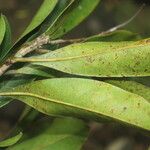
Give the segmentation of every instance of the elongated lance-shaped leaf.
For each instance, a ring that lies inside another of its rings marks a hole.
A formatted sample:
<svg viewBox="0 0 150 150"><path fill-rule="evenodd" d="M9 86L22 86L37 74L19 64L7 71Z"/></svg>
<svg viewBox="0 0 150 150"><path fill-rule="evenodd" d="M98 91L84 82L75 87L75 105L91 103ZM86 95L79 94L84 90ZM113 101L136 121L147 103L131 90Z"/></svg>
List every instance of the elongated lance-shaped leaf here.
<svg viewBox="0 0 150 150"><path fill-rule="evenodd" d="M137 77L135 82L133 79L136 79L134 78L125 78L109 79L109 78L105 80L103 79L104 81L111 84L119 87L127 91L134 93L143 97L150 102L150 87L147 86L140 83L138 83L142 80L144 80L144 78L140 79L138 78ZM44 70L42 66L36 66L28 65L26 66L21 68L14 71L10 71L7 73L12 74L17 74L30 75L34 75L44 78L52 78L57 77L51 72L50 68L49 70L45 68L44 67ZM55 70L55 74L58 74L57 70L56 72ZM148 83L149 80L147 79L146 83ZM98 78L99 80L102 78Z"/></svg>
<svg viewBox="0 0 150 150"><path fill-rule="evenodd" d="M39 9L37 13L34 17L33 19L25 31L21 37L25 36L26 35L30 32L32 31L40 25L52 11L55 7L58 1L59 0L44 0L43 3Z"/></svg>
<svg viewBox="0 0 150 150"><path fill-rule="evenodd" d="M1 14L0 15L0 46L2 42L5 35L6 28L4 16Z"/></svg>
<svg viewBox="0 0 150 150"><path fill-rule="evenodd" d="M150 74L150 44L147 39L142 41L134 42L93 42L78 44L74 44L57 50L49 53L32 58L18 59L17 60L17 61L26 62L32 62L35 64L44 66L56 69L57 70L71 74L82 75L86 76L107 77L120 77L143 76L149 76Z"/></svg>
<svg viewBox="0 0 150 150"><path fill-rule="evenodd" d="M46 128L43 128L43 132L42 130L41 133L34 137L30 137L30 138L24 141L9 148L7 149L10 150L28 150L26 149L35 150L39 150L37 149L44 150L80 150L85 141L86 137L87 137L88 129L85 124L85 123L80 120L76 119L69 118L66 118L62 119L55 119L51 125L45 122L44 123L44 124L48 124ZM41 127L43 123L41 125L40 123L40 129Z"/></svg>
<svg viewBox="0 0 150 150"><path fill-rule="evenodd" d="M116 121L127 124L142 128L146 130L150 130L150 126L149 122L150 118L150 103L142 97L135 94L131 93L107 83L93 80L86 79L72 78L60 78L58 79L51 79L38 81L16 88L9 90L0 93L1 96L9 96L16 99L20 100L38 110L44 113L49 115L68 116L74 116L76 117L102 121L102 119L106 119Z"/></svg>
<svg viewBox="0 0 150 150"><path fill-rule="evenodd" d="M49 35L51 39L55 39L60 37L65 34L69 31L75 27L85 19L94 9L98 4L101 1L99 0L94 0L91 4L91 0L73 0L72 4L66 9L65 10L53 24L53 26L50 26L45 33Z"/></svg>
<svg viewBox="0 0 150 150"><path fill-rule="evenodd" d="M53 11L47 18L43 23L38 33L39 35L46 32L47 31L48 31L55 25L58 20L60 20L60 19L65 12L74 4L75 0L61 0L60 2L59 0L54 10Z"/></svg>
<svg viewBox="0 0 150 150"><path fill-rule="evenodd" d="M134 82L133 78L127 78L126 80L126 78L109 79L109 78L105 80L103 79L104 81L111 84L119 87L123 89L132 93L134 93L143 97L150 102L150 87L147 86L140 83L139 82L141 81L141 77L139 81L138 77L136 82L135 80ZM37 67L30 65L23 67L15 71L14 72L16 74L33 75L34 75L44 78L51 78L56 77L52 74L51 70L47 71L49 70L41 70L43 69L38 66ZM7 72L10 74L13 74L13 72L14 71ZM56 73L57 74L58 74L57 70ZM148 79L147 82L149 81Z"/></svg>
<svg viewBox="0 0 150 150"><path fill-rule="evenodd" d="M15 136L0 142L0 147L6 147L11 146L18 142L22 136L22 132L19 133L19 134Z"/></svg>
<svg viewBox="0 0 150 150"><path fill-rule="evenodd" d="M4 60L3 59L7 53L8 53L12 43L11 39L12 41L11 36L11 29L8 21L6 17L4 15L3 17L5 21L5 24L6 28L5 35L2 43L0 47L0 60Z"/></svg>

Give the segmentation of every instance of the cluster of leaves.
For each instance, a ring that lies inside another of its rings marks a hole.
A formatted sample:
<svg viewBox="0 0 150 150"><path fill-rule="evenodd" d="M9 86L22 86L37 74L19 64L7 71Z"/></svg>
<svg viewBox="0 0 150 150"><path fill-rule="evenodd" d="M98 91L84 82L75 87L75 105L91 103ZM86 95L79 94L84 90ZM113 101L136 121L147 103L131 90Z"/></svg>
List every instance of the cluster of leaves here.
<svg viewBox="0 0 150 150"><path fill-rule="evenodd" d="M42 149L46 150L51 149L70 149L75 150L80 149L87 136L88 130L86 123L78 119L67 118L69 117L80 118L86 121L91 120L102 122L104 121L115 122L122 124L127 124L139 128L148 132L150 131L150 89L146 82L149 80L150 70L150 39L139 40L139 36L131 32L122 30L96 35L86 38L80 42L68 45L64 45L56 43L44 45L39 48L41 53L46 51L46 54L41 54L37 51L31 53L25 58L15 57L15 55L23 45L30 45L32 49L32 42L43 35L48 36L50 41L58 40L76 26L88 16L100 2L100 0L44 0L39 10L25 31L14 45L11 45L11 34L9 25L7 20L2 14L0 18L0 64L2 68L8 59L15 59L20 63L16 63L0 77L0 107L3 107L13 100L19 100L39 111L50 116L60 117L58 119L54 119L53 123L49 122L43 123L46 126L42 127L38 135L32 137L29 133L25 133L19 144L12 146L15 143L22 137L22 132L14 137L1 142L0 147L6 147L10 146L8 149L13 150L33 149L32 150ZM22 120L26 120L32 113L31 109L24 110L22 116Z"/></svg>

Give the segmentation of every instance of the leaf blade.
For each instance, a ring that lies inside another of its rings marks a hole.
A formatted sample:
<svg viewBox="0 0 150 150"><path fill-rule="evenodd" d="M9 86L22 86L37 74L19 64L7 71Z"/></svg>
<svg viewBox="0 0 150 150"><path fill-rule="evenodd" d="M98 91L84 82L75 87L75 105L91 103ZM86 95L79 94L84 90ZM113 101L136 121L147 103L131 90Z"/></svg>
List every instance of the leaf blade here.
<svg viewBox="0 0 150 150"><path fill-rule="evenodd" d="M15 136L0 142L0 147L6 147L11 146L18 142L22 136L23 135L21 131L19 134Z"/></svg>
<svg viewBox="0 0 150 150"><path fill-rule="evenodd" d="M74 44L43 55L36 57L31 58L29 62L33 62L33 64L47 67L71 74L81 75L85 76L106 77L120 77L143 76L149 76L150 74L150 67L149 63L150 57L150 44L145 41L147 40L142 40L144 41L132 42L90 42L79 44Z"/></svg>
<svg viewBox="0 0 150 150"><path fill-rule="evenodd" d="M5 31L6 29L4 17L1 13L0 18L0 46L2 42L5 35Z"/></svg>
<svg viewBox="0 0 150 150"><path fill-rule="evenodd" d="M4 38L2 43L0 47L1 50L0 55L0 60L4 60L3 59L5 56L9 51L11 47L12 42L11 39L12 41L11 36L11 29L8 21L6 17L4 16L3 16L5 23L6 29Z"/></svg>
<svg viewBox="0 0 150 150"><path fill-rule="evenodd" d="M46 114L51 115L51 114L61 116L59 115L66 116L73 116L82 118L86 118L94 120L99 120L103 119L117 121L121 123L129 124L138 127L142 128L146 130L150 130L150 126L149 121L150 117L149 115L150 107L150 103L143 98L137 95L123 90L119 88L103 82L86 79L70 78L61 78L59 79L54 79L44 80L32 83L24 86L20 86L20 87L13 90L9 93L0 93L1 96L11 96L16 98L24 102L34 108Z"/></svg>
<svg viewBox="0 0 150 150"><path fill-rule="evenodd" d="M21 37L25 36L26 35L32 31L40 25L51 12L52 12L56 5L58 1L59 0L44 0L36 15L34 17L29 25L24 32Z"/></svg>

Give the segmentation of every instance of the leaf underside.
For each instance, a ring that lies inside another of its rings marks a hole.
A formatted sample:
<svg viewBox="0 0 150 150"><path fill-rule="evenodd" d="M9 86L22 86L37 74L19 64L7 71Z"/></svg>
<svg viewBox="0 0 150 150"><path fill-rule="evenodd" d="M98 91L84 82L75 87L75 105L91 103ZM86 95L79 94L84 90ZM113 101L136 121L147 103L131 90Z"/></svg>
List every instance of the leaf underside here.
<svg viewBox="0 0 150 150"><path fill-rule="evenodd" d="M133 42L88 42L80 44L76 44L70 45L68 46L46 54L30 58L32 63L32 58L34 63L32 64L35 64L55 69L66 73L86 76L105 77L124 77L149 76L150 74L150 67L149 63L150 57L150 43L146 43L143 39L143 41Z"/></svg>
<svg viewBox="0 0 150 150"><path fill-rule="evenodd" d="M1 96L3 95L18 99L38 110L44 113L49 115L64 116L72 116L89 119L102 121L102 119L107 120L112 120L142 128L146 130L150 130L150 126L149 122L150 118L150 104L147 100L142 97L135 94L131 93L107 83L100 81L96 81L87 79L69 78L62 78L58 79L50 79L33 82L29 84L21 86L12 90L0 94Z"/></svg>

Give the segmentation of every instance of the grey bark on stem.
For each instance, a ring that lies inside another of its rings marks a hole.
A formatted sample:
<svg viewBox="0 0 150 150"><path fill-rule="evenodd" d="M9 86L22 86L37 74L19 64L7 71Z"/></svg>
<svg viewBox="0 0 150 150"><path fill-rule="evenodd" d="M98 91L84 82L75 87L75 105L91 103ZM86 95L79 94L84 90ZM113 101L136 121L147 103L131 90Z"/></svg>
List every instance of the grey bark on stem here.
<svg viewBox="0 0 150 150"><path fill-rule="evenodd" d="M43 34L43 35L40 36L34 40L26 44L16 53L14 57L23 57L27 54L35 50L36 49L40 48L41 46L48 43L49 41L49 36L47 36ZM8 59L5 64L0 67L0 76L1 76L16 62Z"/></svg>

